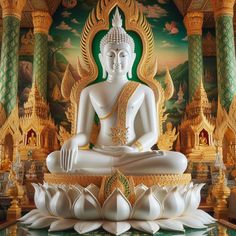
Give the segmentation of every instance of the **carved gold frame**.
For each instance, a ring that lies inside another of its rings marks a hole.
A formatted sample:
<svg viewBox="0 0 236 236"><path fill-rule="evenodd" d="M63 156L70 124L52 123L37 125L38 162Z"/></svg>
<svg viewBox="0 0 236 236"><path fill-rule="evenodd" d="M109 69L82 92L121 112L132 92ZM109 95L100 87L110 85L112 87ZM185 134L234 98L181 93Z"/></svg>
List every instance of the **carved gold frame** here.
<svg viewBox="0 0 236 236"><path fill-rule="evenodd" d="M68 65L67 69L66 69L62 83L62 93L63 97L71 101L71 106L67 115L72 125L71 134L75 134L76 130L78 105L81 91L90 83L94 81L98 75L98 68L92 53L92 43L97 33L102 30L109 30L109 13L117 6L122 10L125 16L125 26L126 30L134 31L140 36L143 47L143 51L137 70L137 74L140 80L147 84L153 90L156 99L158 112L157 116L160 124L160 134L164 133L163 132L162 124L166 119L168 115L164 115L165 110L164 106L166 101L173 95L174 89L171 77L168 70L166 76L166 89L164 90L159 82L153 79L157 72L157 60L154 54L154 37L151 28L142 12L139 10L137 2L133 0L99 0L96 7L92 11L88 17L82 32L81 44L80 45L82 56L78 61L78 73L81 79L79 81L75 81Z"/></svg>

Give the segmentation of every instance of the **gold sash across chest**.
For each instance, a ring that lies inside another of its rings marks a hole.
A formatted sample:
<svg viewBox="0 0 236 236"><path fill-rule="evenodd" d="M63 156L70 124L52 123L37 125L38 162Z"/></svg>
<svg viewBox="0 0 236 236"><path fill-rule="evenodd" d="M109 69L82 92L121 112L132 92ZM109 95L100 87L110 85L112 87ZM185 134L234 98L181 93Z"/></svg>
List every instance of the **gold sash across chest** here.
<svg viewBox="0 0 236 236"><path fill-rule="evenodd" d="M116 127L111 128L112 134L112 142L117 145L123 145L127 144L128 127L126 127L126 120L127 106L130 98L134 93L140 84L136 82L132 81L126 84L122 90L119 96L110 113L103 117L100 117L100 121L108 118L117 111L117 118Z"/></svg>

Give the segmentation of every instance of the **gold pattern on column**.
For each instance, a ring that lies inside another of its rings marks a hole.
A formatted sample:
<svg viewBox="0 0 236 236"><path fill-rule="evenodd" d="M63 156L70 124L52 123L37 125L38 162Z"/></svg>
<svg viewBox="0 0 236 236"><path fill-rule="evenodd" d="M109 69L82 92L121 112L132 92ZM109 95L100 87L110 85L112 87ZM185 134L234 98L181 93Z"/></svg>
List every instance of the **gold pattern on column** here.
<svg viewBox="0 0 236 236"><path fill-rule="evenodd" d="M211 0L213 9L216 17L222 15L228 15L233 16L233 10L235 2L235 0Z"/></svg>
<svg viewBox="0 0 236 236"><path fill-rule="evenodd" d="M203 13L201 12L189 12L184 18L184 23L187 30L187 35L202 35L202 31L203 17Z"/></svg>
<svg viewBox="0 0 236 236"><path fill-rule="evenodd" d="M9 0L0 0L0 4L2 8L3 14L3 18L7 16L14 16L18 18L19 19L21 19L21 14L24 6L26 2L26 0L13 0L15 1Z"/></svg>
<svg viewBox="0 0 236 236"><path fill-rule="evenodd" d="M49 29L51 25L52 21L51 15L48 12L44 11L36 11L32 13L34 29L34 33L43 33L48 34Z"/></svg>

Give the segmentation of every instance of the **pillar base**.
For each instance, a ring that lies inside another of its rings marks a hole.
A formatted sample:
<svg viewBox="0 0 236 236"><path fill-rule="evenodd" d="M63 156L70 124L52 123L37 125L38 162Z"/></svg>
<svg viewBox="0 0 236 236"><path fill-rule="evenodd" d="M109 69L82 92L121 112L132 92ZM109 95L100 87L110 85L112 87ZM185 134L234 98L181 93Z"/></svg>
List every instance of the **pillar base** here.
<svg viewBox="0 0 236 236"><path fill-rule="evenodd" d="M7 211L7 220L15 220L20 218L21 216L21 209L18 205L18 201L17 200L13 200L11 203L11 205L9 209Z"/></svg>

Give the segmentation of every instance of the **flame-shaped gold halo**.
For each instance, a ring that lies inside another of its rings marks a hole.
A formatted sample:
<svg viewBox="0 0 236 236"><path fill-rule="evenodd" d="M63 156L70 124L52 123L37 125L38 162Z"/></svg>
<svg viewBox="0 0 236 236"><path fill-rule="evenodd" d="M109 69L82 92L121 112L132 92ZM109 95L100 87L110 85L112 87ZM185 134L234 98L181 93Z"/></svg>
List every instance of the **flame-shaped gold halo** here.
<svg viewBox="0 0 236 236"><path fill-rule="evenodd" d="M139 9L137 3L133 0L99 0L95 9L93 9L88 18L83 29L81 42L82 62L78 61L78 70L82 80L80 84L81 87L84 87L96 79L98 75L98 68L92 54L92 43L95 36L100 30L109 30L109 15L113 8L117 6L122 10L125 16L125 29L133 31L137 33L140 37L142 41L143 49L143 53L137 69L137 74L140 80L146 83L153 89L156 96L158 88L153 79L156 73L156 61L153 57L154 45L153 34L151 28L143 14Z"/></svg>

